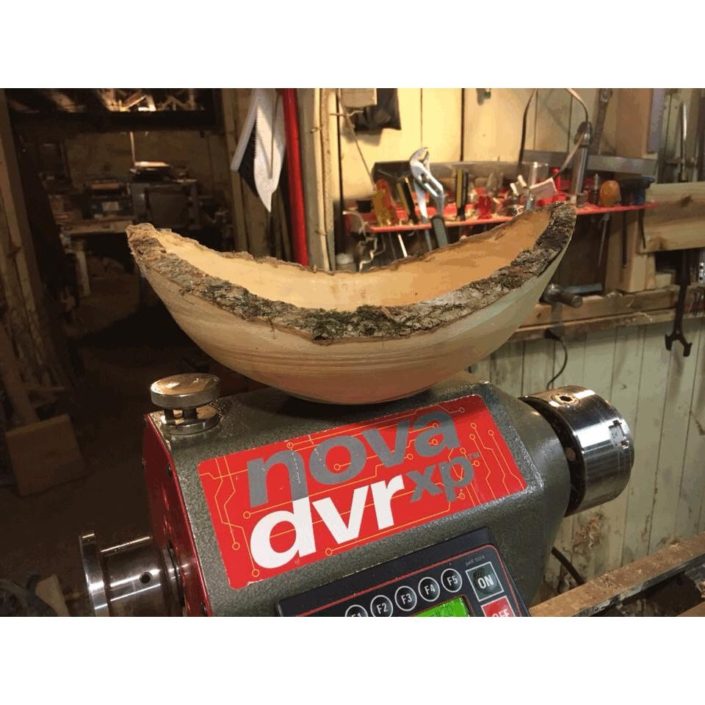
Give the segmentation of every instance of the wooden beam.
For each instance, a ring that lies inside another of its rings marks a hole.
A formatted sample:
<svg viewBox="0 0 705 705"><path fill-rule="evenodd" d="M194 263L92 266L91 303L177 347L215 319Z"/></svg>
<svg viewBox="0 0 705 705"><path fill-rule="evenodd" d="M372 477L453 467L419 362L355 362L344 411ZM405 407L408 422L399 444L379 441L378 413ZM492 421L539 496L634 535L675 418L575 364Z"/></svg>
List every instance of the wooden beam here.
<svg viewBox="0 0 705 705"><path fill-rule="evenodd" d="M705 600L699 604L684 612L678 615L680 617L705 617Z"/></svg>
<svg viewBox="0 0 705 705"><path fill-rule="evenodd" d="M7 222L9 239L5 246L5 254L13 257L18 282L24 301L24 307L27 313L30 332L39 357L47 370L51 370L55 381L64 384L70 384L71 380L61 365L52 337L50 324L44 304L44 294L36 258L31 230L26 209L12 128L4 89L0 91L0 198ZM47 382L53 380L40 380Z"/></svg>
<svg viewBox="0 0 705 705"><path fill-rule="evenodd" d="M653 89L616 89L617 118L616 133L616 153L624 157L642 158L649 155L648 148L652 97Z"/></svg>
<svg viewBox="0 0 705 705"><path fill-rule="evenodd" d="M690 183L654 184L649 190L649 197L657 203L657 207L646 209L644 216L644 243L638 240L639 252L652 252L668 250L679 250L705 247L705 182Z"/></svg>
<svg viewBox="0 0 705 705"><path fill-rule="evenodd" d="M673 320L679 287L671 286L663 289L624 294L616 293L605 296L593 296L585 297L583 306L576 309L561 305L537 304L532 313L510 338L514 341L536 340L543 337L547 328L557 331L566 338L576 338L590 331L605 330L618 327L645 325ZM686 300L684 319L701 318L704 314L699 303L702 298L704 288L700 285L691 285Z"/></svg>
<svg viewBox="0 0 705 705"><path fill-rule="evenodd" d="M21 377L18 363L13 350L11 342L4 325L0 321L0 377L4 389L12 405L14 411L21 424L28 424L38 421L38 417L32 404Z"/></svg>
<svg viewBox="0 0 705 705"><path fill-rule="evenodd" d="M236 251L248 251L247 229L242 188L242 181L240 175L229 170L232 194L233 211L232 218L234 233L234 243ZM235 151L239 135L237 134L236 103L235 92L239 89L223 89L221 93L224 127L229 166Z"/></svg>
<svg viewBox="0 0 705 705"><path fill-rule="evenodd" d="M591 616L642 592L647 589L702 562L705 558L705 532L696 536L676 542L654 554L607 573L576 588L535 606L530 611L533 616Z"/></svg>

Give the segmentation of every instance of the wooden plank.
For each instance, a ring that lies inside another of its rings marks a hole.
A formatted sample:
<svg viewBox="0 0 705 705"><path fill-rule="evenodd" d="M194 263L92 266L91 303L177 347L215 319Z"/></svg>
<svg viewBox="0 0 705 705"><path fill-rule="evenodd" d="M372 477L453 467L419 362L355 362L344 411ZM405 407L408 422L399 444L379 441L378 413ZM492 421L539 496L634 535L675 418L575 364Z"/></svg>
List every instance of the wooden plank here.
<svg viewBox="0 0 705 705"><path fill-rule="evenodd" d="M477 381L489 381L491 376L491 363L490 356L472 365L470 372Z"/></svg>
<svg viewBox="0 0 705 705"><path fill-rule="evenodd" d="M248 251L247 227L244 207L242 179L238 173L233 172L229 169L233 209L234 246L236 251ZM236 104L235 92L240 89L223 89L221 92L222 98L224 130L229 163L234 154L239 136L237 132L238 127L235 108Z"/></svg>
<svg viewBox="0 0 705 705"><path fill-rule="evenodd" d="M615 215L611 220L610 230L607 251L607 264L605 276L605 291L612 291L637 292L656 288L655 258L653 254L643 254L639 252L641 245L641 234L638 225L638 216L636 212L628 212L623 215ZM622 217L626 217L627 227L626 264L623 260L623 244Z"/></svg>
<svg viewBox="0 0 705 705"><path fill-rule="evenodd" d="M460 158L460 134L462 129L461 120L462 108L461 110L462 93L461 89L449 88L423 88L421 92L420 139L419 146L426 146L429 150L431 162L454 161ZM399 158L408 158L409 154Z"/></svg>
<svg viewBox="0 0 705 705"><path fill-rule="evenodd" d="M705 617L705 600L699 604L684 612L678 615L678 617Z"/></svg>
<svg viewBox="0 0 705 705"><path fill-rule="evenodd" d="M523 371L523 342L509 342L493 353L490 360L490 382L512 396L519 397L522 393Z"/></svg>
<svg viewBox="0 0 705 705"><path fill-rule="evenodd" d="M705 554L705 534L701 534L674 543L654 554L612 571L570 591L530 608L532 616L587 616L595 614L677 574L703 561Z"/></svg>
<svg viewBox="0 0 705 705"><path fill-rule="evenodd" d="M272 250L268 232L269 215L259 196L241 179L245 219L247 224L248 251L255 257L269 256ZM244 122L248 111L251 91L247 90L236 90L235 95L235 106L234 113L239 136L239 128ZM282 178L286 177L282 171Z"/></svg>
<svg viewBox="0 0 705 705"><path fill-rule="evenodd" d="M7 221L10 237L6 254L12 254L19 284L23 294L29 329L36 349L35 356L40 359L44 373L41 380L46 383L54 381L67 386L71 385L70 371L63 368L56 344L63 345L63 339L54 336L58 330L56 323L49 319L44 301L44 289L38 268L33 239L28 217L10 117L4 90L0 90L0 197Z"/></svg>
<svg viewBox="0 0 705 705"><path fill-rule="evenodd" d="M625 419L634 434L638 410L638 395L643 353L644 327L640 328L621 328L616 330L615 351L609 400ZM600 547L594 557L594 573L598 575L621 566L627 513L628 493L626 488L617 498L601 506L603 528Z"/></svg>
<svg viewBox="0 0 705 705"><path fill-rule="evenodd" d="M681 484L689 418L698 350L694 350L688 358L684 357L682 347L675 343L669 357L671 356L661 434L662 441L660 445L649 544L649 553L654 552L675 538L676 520ZM685 321L683 326L685 337L691 341L699 326L698 322ZM695 341L696 347L700 340L699 335Z"/></svg>
<svg viewBox="0 0 705 705"><path fill-rule="evenodd" d="M676 522L675 536L683 537L690 536L701 530L699 520L705 504L705 473L703 469L703 460L705 456L705 376L702 369L705 364L705 326L702 320L698 323L699 348L695 368L695 375L690 406L687 421L688 430ZM697 354L692 350L691 355Z"/></svg>
<svg viewBox="0 0 705 705"><path fill-rule="evenodd" d="M671 357L664 345L664 335L672 329L670 323L645 327L644 333L643 356L639 384L637 420L633 432L635 436L635 460L627 490L627 518L624 537L623 565L648 554L656 479L664 408L666 396L668 369Z"/></svg>
<svg viewBox="0 0 705 705"><path fill-rule="evenodd" d="M544 339L524 343L522 386L522 394L528 394L539 391L544 391L553 374L554 349L555 345L554 341Z"/></svg>
<svg viewBox="0 0 705 705"><path fill-rule="evenodd" d="M20 423L27 424L39 421L36 412L30 401L27 391L20 374L19 366L16 359L10 338L2 321L0 319L0 378L4 390L12 406L13 411Z"/></svg>
<svg viewBox="0 0 705 705"><path fill-rule="evenodd" d="M609 316L666 309L676 305L679 287L671 286L667 288L628 293L613 292L606 296L592 295L584 297L582 307L576 308L561 305L537 304L529 317L523 322L521 326L533 326L545 324L561 325L566 322ZM693 284L689 288L686 303L686 309L690 308L705 289L702 285Z"/></svg>
<svg viewBox="0 0 705 705"><path fill-rule="evenodd" d="M61 483L87 475L87 469L80 452L70 418L66 414L34 423L10 430L6 434L7 447L10 456L19 494L23 496L42 491Z"/></svg>
<svg viewBox="0 0 705 705"><path fill-rule="evenodd" d="M537 340L545 337L545 331L550 329L559 334L565 339L572 339L590 333L628 327L642 326L646 324L655 324L673 321L675 317L675 309L663 309L658 311L642 312L571 321L559 326L548 324L537 326L518 328L511 337L511 341L524 341ZM685 313L684 320L699 319L705 315L701 310L696 313Z"/></svg>
<svg viewBox="0 0 705 705"><path fill-rule="evenodd" d="M302 89L297 91L301 141L301 158L303 178L304 208L307 236L309 263L317 268L331 270L328 256L323 201L323 193L325 189L321 158L321 144L320 105L319 101L321 91L317 89Z"/></svg>
<svg viewBox="0 0 705 705"><path fill-rule="evenodd" d="M604 513L602 505L579 513L574 516L572 561L574 565L587 580L597 575L597 566L605 562L606 543L604 539L607 529L604 523ZM616 330L597 332L589 335L586 342L583 377L572 382L591 389L601 396L606 398L610 396L616 344Z"/></svg>
<svg viewBox="0 0 705 705"><path fill-rule="evenodd" d="M614 99L616 103L617 120L616 131L616 153L622 156L640 158L649 156L648 147L648 141L651 104L653 89L640 89L616 89Z"/></svg>
<svg viewBox="0 0 705 705"><path fill-rule="evenodd" d="M639 241L639 251L652 252L664 250L678 250L705 247L705 182L683 183L653 184L648 191L649 199L655 201L658 205L645 211L644 222L645 246Z"/></svg>
<svg viewBox="0 0 705 705"><path fill-rule="evenodd" d="M565 342L568 354L564 371L557 378L553 386L558 387L573 384L583 379L587 336L583 335L577 339ZM572 560L573 548L574 516L570 516L563 519L559 528L554 544L568 559ZM565 570L554 557L550 557L546 569L544 579L557 593L561 581L565 576ZM557 344L554 359L554 375L558 372L563 363L563 352L561 347Z"/></svg>
<svg viewBox="0 0 705 705"><path fill-rule="evenodd" d="M353 134L343 120L340 124L341 148L340 160L343 176L343 190L345 200L369 198L372 191L370 177L360 156L355 141L356 137L368 168L372 169L374 162L408 159L411 154L421 146L430 146L421 144L421 90L416 88L402 88L397 90L402 130L385 129L378 133L359 133ZM452 138L459 144L459 130ZM439 160L431 151L431 162ZM427 125L428 135L431 136L431 126Z"/></svg>

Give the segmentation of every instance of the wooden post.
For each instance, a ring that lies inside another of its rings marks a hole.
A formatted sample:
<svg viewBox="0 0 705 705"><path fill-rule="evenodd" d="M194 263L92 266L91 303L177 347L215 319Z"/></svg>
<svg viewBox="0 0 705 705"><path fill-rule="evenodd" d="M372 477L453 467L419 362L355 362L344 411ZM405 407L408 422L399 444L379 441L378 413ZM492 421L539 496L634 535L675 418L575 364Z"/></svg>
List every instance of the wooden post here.
<svg viewBox="0 0 705 705"><path fill-rule="evenodd" d="M232 220L233 224L235 249L239 251L248 251L247 229L244 205L241 176L229 169L233 207ZM238 125L236 119L236 98L235 93L237 89L221 89L222 96L223 116L226 145L228 153L228 166L236 149L238 136L237 131Z"/></svg>
<svg viewBox="0 0 705 705"><path fill-rule="evenodd" d="M11 342L4 325L0 321L0 378L17 417L21 424L27 424L37 422L38 418L35 410L30 401L25 387L22 381L18 365Z"/></svg>
<svg viewBox="0 0 705 705"><path fill-rule="evenodd" d="M14 267L27 314L28 324L37 354L45 371L50 369L55 381L67 385L71 382L66 373L61 367L51 334L49 322L44 306L43 297L43 290L37 265L32 236L26 209L8 108L4 91L0 89L0 198L7 222L8 230L7 234L8 240L4 243L5 255L13 260ZM51 379L43 379L48 383Z"/></svg>

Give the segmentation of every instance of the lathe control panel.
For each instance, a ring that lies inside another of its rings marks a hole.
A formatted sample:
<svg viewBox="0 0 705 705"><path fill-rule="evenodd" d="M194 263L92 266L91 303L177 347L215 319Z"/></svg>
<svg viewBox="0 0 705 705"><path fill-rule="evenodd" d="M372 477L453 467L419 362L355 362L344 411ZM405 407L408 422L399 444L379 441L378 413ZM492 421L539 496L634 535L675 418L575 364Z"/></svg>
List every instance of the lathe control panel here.
<svg viewBox="0 0 705 705"><path fill-rule="evenodd" d="M279 613L283 616L332 616L365 617L421 616L524 616L528 613L497 548L493 545L489 531L482 529L423 549L280 602Z"/></svg>

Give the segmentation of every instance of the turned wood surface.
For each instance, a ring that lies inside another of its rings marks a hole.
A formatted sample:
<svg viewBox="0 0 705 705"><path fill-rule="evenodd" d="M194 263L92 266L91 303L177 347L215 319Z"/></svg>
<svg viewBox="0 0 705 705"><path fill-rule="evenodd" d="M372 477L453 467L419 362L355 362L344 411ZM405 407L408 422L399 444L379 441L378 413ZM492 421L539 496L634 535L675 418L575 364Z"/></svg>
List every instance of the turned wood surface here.
<svg viewBox="0 0 705 705"><path fill-rule="evenodd" d="M367 273L324 273L277 261L216 253L176 234L142 225L128 229L129 242L138 264L181 328L208 354L222 364L253 379L304 398L340 404L375 403L408 396L421 391L480 360L502 345L529 314L552 276L568 244L575 220L574 210L564 206L530 213L490 232L434 252Z"/></svg>

